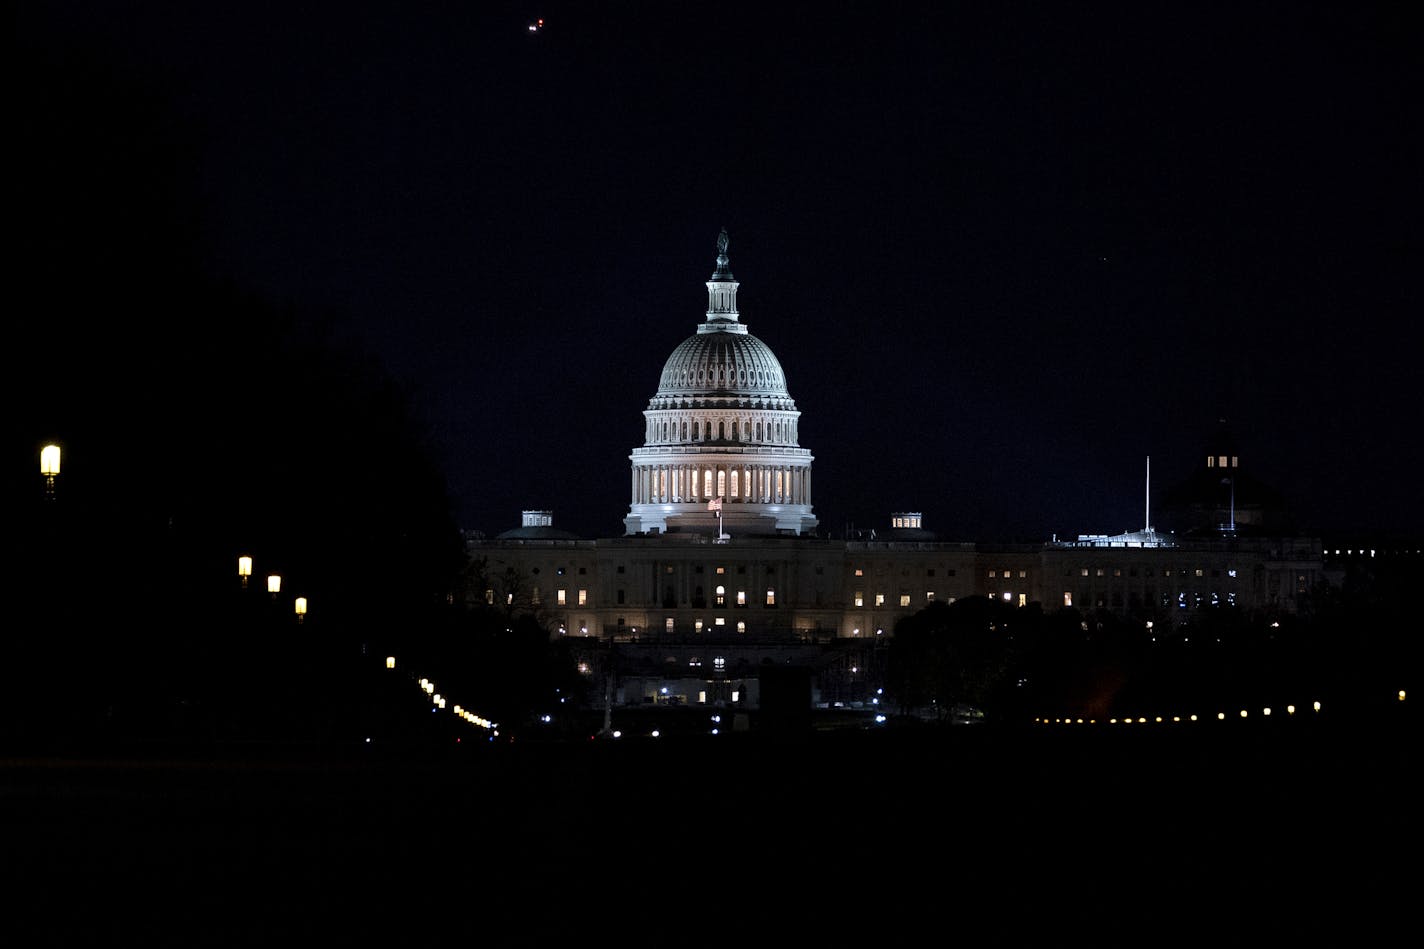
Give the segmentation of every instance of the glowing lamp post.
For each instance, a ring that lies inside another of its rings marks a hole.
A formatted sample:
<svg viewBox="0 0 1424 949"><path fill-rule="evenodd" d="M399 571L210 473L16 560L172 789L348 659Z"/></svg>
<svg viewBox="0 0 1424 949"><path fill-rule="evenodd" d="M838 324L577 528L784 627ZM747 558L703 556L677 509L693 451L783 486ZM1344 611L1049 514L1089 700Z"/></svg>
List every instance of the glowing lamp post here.
<svg viewBox="0 0 1424 949"><path fill-rule="evenodd" d="M49 444L42 448L40 456L40 470L45 479L46 495L48 499L53 500L55 496L54 489L56 476L60 473L60 465L61 451L59 445Z"/></svg>
<svg viewBox="0 0 1424 949"><path fill-rule="evenodd" d="M295 599L294 610L298 624L303 623L308 607L308 602L306 597L298 597Z"/></svg>
<svg viewBox="0 0 1424 949"><path fill-rule="evenodd" d="M252 573L252 557L243 555L238 558L238 573L241 583L242 589L247 589L249 579Z"/></svg>
<svg viewBox="0 0 1424 949"><path fill-rule="evenodd" d="M267 577L267 588L274 600L280 592L281 586L281 576L274 574Z"/></svg>

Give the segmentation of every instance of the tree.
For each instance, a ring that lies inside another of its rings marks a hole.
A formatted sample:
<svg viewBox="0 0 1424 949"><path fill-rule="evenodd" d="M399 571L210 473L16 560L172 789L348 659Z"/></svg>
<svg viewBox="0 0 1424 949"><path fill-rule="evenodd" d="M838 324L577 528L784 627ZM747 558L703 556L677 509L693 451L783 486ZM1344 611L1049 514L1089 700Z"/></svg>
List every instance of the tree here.
<svg viewBox="0 0 1424 949"><path fill-rule="evenodd" d="M999 704L1014 652L1010 631L1015 619L1015 609L983 597L971 597L948 604L935 602L897 624L890 650L888 679L894 699L905 713L916 707L933 706L942 719L959 704L981 709Z"/></svg>

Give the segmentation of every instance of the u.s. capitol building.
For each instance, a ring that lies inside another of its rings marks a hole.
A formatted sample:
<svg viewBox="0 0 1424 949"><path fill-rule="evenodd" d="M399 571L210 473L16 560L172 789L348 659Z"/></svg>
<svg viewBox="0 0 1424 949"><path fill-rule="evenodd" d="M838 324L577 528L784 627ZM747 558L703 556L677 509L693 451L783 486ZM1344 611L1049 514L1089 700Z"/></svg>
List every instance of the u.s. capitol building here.
<svg viewBox="0 0 1424 949"><path fill-rule="evenodd" d="M1169 534L1146 525L1139 532L1024 545L942 541L912 512L893 513L872 540L814 537L812 454L799 444L799 414L778 358L740 319L724 230L708 291L706 319L668 357L644 416L644 444L631 450L630 501L623 537L584 540L556 528L549 511L525 511L521 527L467 543L488 604L537 614L555 635L619 642L621 650L646 653L638 675L626 668L617 702L633 703L672 696L684 702L757 701L757 670L765 660L816 665L815 653L850 640L885 641L900 619L933 603L980 595L1020 606L1103 610L1166 628L1214 605L1293 613L1322 575L1320 540L1272 530L1273 498L1240 474L1239 456L1229 440L1207 446L1200 476L1184 480L1173 505L1181 529Z"/></svg>

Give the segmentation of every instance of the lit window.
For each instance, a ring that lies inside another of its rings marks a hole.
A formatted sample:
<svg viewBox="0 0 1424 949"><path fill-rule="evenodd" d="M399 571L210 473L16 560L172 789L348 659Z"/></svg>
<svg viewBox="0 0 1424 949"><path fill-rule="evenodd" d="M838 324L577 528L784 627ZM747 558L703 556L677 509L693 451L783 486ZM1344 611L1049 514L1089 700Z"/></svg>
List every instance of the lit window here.
<svg viewBox="0 0 1424 949"><path fill-rule="evenodd" d="M531 601L533 605L538 606L541 602L541 594L539 586L533 586L531 594Z"/></svg>
<svg viewBox="0 0 1424 949"><path fill-rule="evenodd" d="M1012 596L1011 592L1006 591L1002 595L1003 600L1006 602L1010 601Z"/></svg>
<svg viewBox="0 0 1424 949"><path fill-rule="evenodd" d="M859 577L863 576L863 568L856 568L854 571L854 576Z"/></svg>
<svg viewBox="0 0 1424 949"><path fill-rule="evenodd" d="M1208 456L1207 461L1207 467L1211 468L1215 466L1215 456Z"/></svg>
<svg viewBox="0 0 1424 949"><path fill-rule="evenodd" d="M494 593L493 589L487 589L485 592L485 599L486 603L492 605L494 601Z"/></svg>
<svg viewBox="0 0 1424 949"><path fill-rule="evenodd" d="M745 621L739 621L737 624L737 633L745 633L746 629L746 625Z"/></svg>
<svg viewBox="0 0 1424 949"><path fill-rule="evenodd" d="M766 606L775 606L775 593L774 589L768 589L766 593Z"/></svg>
<svg viewBox="0 0 1424 949"><path fill-rule="evenodd" d="M1064 608L1071 608L1073 605L1073 599L1071 591L1065 591L1063 594L1063 604Z"/></svg>
<svg viewBox="0 0 1424 949"><path fill-rule="evenodd" d="M725 605L725 587L720 585L715 588L714 602L716 606L720 607Z"/></svg>
<svg viewBox="0 0 1424 949"><path fill-rule="evenodd" d="M675 623L674 618L669 617L665 619L665 628L666 632L671 633L675 631Z"/></svg>
<svg viewBox="0 0 1424 949"><path fill-rule="evenodd" d="M721 670L725 670L726 661L724 657L714 657L714 669L721 671Z"/></svg>
<svg viewBox="0 0 1424 949"><path fill-rule="evenodd" d="M1019 578L1026 578L1027 574L1027 570L1020 570L1018 574Z"/></svg>
<svg viewBox="0 0 1424 949"><path fill-rule="evenodd" d="M1231 467L1238 467L1238 456L1231 456Z"/></svg>
<svg viewBox="0 0 1424 949"><path fill-rule="evenodd" d="M715 568L715 573L719 575L725 575L725 567L720 566Z"/></svg>
<svg viewBox="0 0 1424 949"><path fill-rule="evenodd" d="M1085 567L1081 569L1081 577L1089 577L1089 569Z"/></svg>
<svg viewBox="0 0 1424 949"><path fill-rule="evenodd" d="M1199 578L1203 576L1203 568L1197 568L1194 572L1195 577Z"/></svg>
<svg viewBox="0 0 1424 949"><path fill-rule="evenodd" d="M564 606L567 604L566 589L558 589L556 592L556 601L558 606Z"/></svg>
<svg viewBox="0 0 1424 949"><path fill-rule="evenodd" d="M1217 461L1218 467L1227 467L1227 456L1218 456Z"/></svg>
<svg viewBox="0 0 1424 949"><path fill-rule="evenodd" d="M1098 567L1100 568L1096 568L1096 577L1103 577L1105 573L1104 568Z"/></svg>
<svg viewBox="0 0 1424 949"><path fill-rule="evenodd" d="M856 590L854 596L854 607L863 607L864 600L863 591Z"/></svg>
<svg viewBox="0 0 1424 949"><path fill-rule="evenodd" d="M877 593L875 596L875 606L883 606L885 601L885 595L882 593Z"/></svg>
<svg viewBox="0 0 1424 949"><path fill-rule="evenodd" d="M1228 577L1233 579L1237 577L1237 572L1235 568L1228 568L1227 573Z"/></svg>
<svg viewBox="0 0 1424 949"><path fill-rule="evenodd" d="M1026 593L1020 593L1018 596L1018 604L1021 608L1027 605Z"/></svg>
<svg viewBox="0 0 1424 949"><path fill-rule="evenodd" d="M736 596L736 602L738 606L746 606L746 590L738 590Z"/></svg>
<svg viewBox="0 0 1424 949"><path fill-rule="evenodd" d="M588 602L587 589L578 589L578 605L583 606L587 605Z"/></svg>
<svg viewBox="0 0 1424 949"><path fill-rule="evenodd" d="M725 618L721 617L717 617L714 621L715 625L720 627L725 625Z"/></svg>
<svg viewBox="0 0 1424 949"><path fill-rule="evenodd" d="M1122 572L1121 568L1115 568L1113 573L1114 577L1120 578L1122 576Z"/></svg>
<svg viewBox="0 0 1424 949"><path fill-rule="evenodd" d="M935 601L935 591L928 591L926 594L926 602L931 603Z"/></svg>
<svg viewBox="0 0 1424 949"><path fill-rule="evenodd" d="M988 570L988 577L992 579L992 578L996 578L996 570Z"/></svg>
<svg viewBox="0 0 1424 949"><path fill-rule="evenodd" d="M506 605L512 605L514 600L514 596L512 592L506 595Z"/></svg>
<svg viewBox="0 0 1424 949"><path fill-rule="evenodd" d="M703 620L699 619L695 621L694 626L695 632L699 633L703 631L703 625L704 627Z"/></svg>
<svg viewBox="0 0 1424 949"><path fill-rule="evenodd" d="M911 599L909 594L900 594L900 607L908 607L910 604L910 599Z"/></svg>

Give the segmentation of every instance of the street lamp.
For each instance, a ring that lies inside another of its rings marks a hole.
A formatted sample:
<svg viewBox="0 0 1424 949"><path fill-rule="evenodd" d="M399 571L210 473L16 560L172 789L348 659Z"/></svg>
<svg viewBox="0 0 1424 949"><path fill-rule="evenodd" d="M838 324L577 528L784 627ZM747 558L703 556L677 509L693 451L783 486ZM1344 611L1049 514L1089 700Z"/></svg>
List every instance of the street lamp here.
<svg viewBox="0 0 1424 949"><path fill-rule="evenodd" d="M281 586L281 576L274 574L267 577L267 588L269 593L275 599L280 592Z"/></svg>
<svg viewBox="0 0 1424 949"><path fill-rule="evenodd" d="M60 472L61 449L58 445L51 443L43 447L40 454L40 466L41 474L45 477L46 495L49 500L53 500L55 496L54 488L55 484L55 478Z"/></svg>
<svg viewBox="0 0 1424 949"><path fill-rule="evenodd" d="M308 602L306 597L297 597L295 600L294 609L298 624L303 623L307 610Z"/></svg>
<svg viewBox="0 0 1424 949"><path fill-rule="evenodd" d="M240 578L242 589L247 589L250 576L252 572L252 557L244 555L238 557L238 574Z"/></svg>

